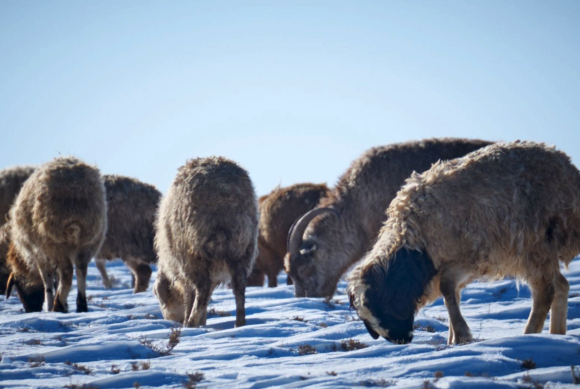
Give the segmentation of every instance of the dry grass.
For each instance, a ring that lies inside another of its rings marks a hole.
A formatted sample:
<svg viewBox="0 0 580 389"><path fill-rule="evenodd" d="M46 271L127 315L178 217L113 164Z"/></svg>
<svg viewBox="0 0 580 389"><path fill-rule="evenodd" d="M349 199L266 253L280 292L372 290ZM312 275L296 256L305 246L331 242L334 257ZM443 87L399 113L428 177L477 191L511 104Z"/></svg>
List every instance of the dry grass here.
<svg viewBox="0 0 580 389"><path fill-rule="evenodd" d="M536 389L543 389L545 385L538 381L533 379L529 374L530 373L525 373L522 378L522 382L523 382L529 386Z"/></svg>
<svg viewBox="0 0 580 389"><path fill-rule="evenodd" d="M45 365L45 361L44 356L41 356L37 357L32 357L28 359L28 363L29 363L31 368L35 368L37 367L44 366Z"/></svg>
<svg viewBox="0 0 580 389"><path fill-rule="evenodd" d="M216 308L210 308L208 312L208 316L213 317L211 316L227 317L232 316L230 312L225 311L221 311L214 309Z"/></svg>
<svg viewBox="0 0 580 389"><path fill-rule="evenodd" d="M424 331L432 333L434 333L437 331L430 325L424 326L418 325L420 324L415 324L413 327L414 330L419 330L417 329Z"/></svg>
<svg viewBox="0 0 580 389"><path fill-rule="evenodd" d="M521 365L523 369L534 369L536 368L536 364L531 357L528 359L526 359L522 361L522 365Z"/></svg>
<svg viewBox="0 0 580 389"><path fill-rule="evenodd" d="M156 352L161 356L165 356L170 354L173 349L179 344L181 335L181 328L172 328L170 334L169 334L167 343L163 344L158 343L154 343L150 338L144 337L139 338L139 343L147 347Z"/></svg>
<svg viewBox="0 0 580 389"><path fill-rule="evenodd" d="M306 344L298 346L298 354L301 355L306 355L315 354L317 353L316 348L310 345Z"/></svg>
<svg viewBox="0 0 580 389"><path fill-rule="evenodd" d="M64 363L69 366L70 366L75 370L83 373L88 375L92 373L93 370L86 366L77 364L78 363L72 363L69 361L65 361Z"/></svg>
<svg viewBox="0 0 580 389"><path fill-rule="evenodd" d="M196 388L198 383L202 381L204 378L204 373L200 372L197 372L193 373L187 373L188 379L187 381L183 383L184 388L189 389L194 389Z"/></svg>

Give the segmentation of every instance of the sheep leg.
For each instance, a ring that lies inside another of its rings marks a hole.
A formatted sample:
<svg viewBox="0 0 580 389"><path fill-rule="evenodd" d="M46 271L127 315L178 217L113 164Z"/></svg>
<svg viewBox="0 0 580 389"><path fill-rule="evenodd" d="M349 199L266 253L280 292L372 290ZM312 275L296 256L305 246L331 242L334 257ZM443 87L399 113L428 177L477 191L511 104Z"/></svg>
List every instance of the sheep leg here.
<svg viewBox="0 0 580 389"><path fill-rule="evenodd" d="M192 310L187 321L187 327L198 327L205 324L203 321L210 299L211 295L211 284L208 279L204 282L196 285L195 296L195 300L193 304Z"/></svg>
<svg viewBox="0 0 580 389"><path fill-rule="evenodd" d="M112 283L108 276L106 268L106 259L102 258L95 258L95 262L96 266L100 273L102 277L102 282L105 288L109 289L112 288Z"/></svg>
<svg viewBox="0 0 580 389"><path fill-rule="evenodd" d="M59 266L57 268L57 273L59 277L59 283L56 294L54 300L54 305L52 310L56 312L60 312L67 313L68 309L67 298L70 291L72 285L73 275L73 265L68 258L65 258L59 262Z"/></svg>
<svg viewBox="0 0 580 389"><path fill-rule="evenodd" d="M38 267L44 286L45 292L45 300L47 304L47 311L52 311L54 304L54 275L53 271L50 266L42 267Z"/></svg>
<svg viewBox="0 0 580 389"><path fill-rule="evenodd" d="M138 293L146 291L148 287L150 278L152 273L152 270L150 266L139 259L130 257L125 262L134 275L133 283L134 287L134 293Z"/></svg>
<svg viewBox="0 0 580 389"><path fill-rule="evenodd" d="M268 287L277 287L278 284L277 279L277 278L279 271L276 269L269 268L268 271Z"/></svg>
<svg viewBox="0 0 580 389"><path fill-rule="evenodd" d="M460 292L457 287L455 282L443 279L443 276L440 283L440 289L444 298L444 302L449 314L450 322L450 331L448 340L448 344L460 344L472 342L472 336L468 326L460 311Z"/></svg>
<svg viewBox="0 0 580 389"><path fill-rule="evenodd" d="M88 307L86 295L86 280L88 267L88 263L83 262L76 264L77 288L78 288L76 306L77 304L77 312L88 312Z"/></svg>
<svg viewBox="0 0 580 389"><path fill-rule="evenodd" d="M251 274L248 279L248 286L263 286L265 278L265 274L262 270L257 268L257 266L254 266L254 267Z"/></svg>
<svg viewBox="0 0 580 389"><path fill-rule="evenodd" d="M555 277L554 281L555 287L555 295L551 306L550 317L550 334L566 334L566 325L568 305L568 293L570 288L567 280L559 271Z"/></svg>
<svg viewBox="0 0 580 389"><path fill-rule="evenodd" d="M235 326L238 327L246 325L245 312L245 297L246 279L245 272L239 270L233 272L232 279L232 287L235 298L236 304L236 319Z"/></svg>
<svg viewBox="0 0 580 389"><path fill-rule="evenodd" d="M553 280L548 281L543 278L529 280L529 282L532 292L532 299L533 299L531 312L524 330L524 334L537 333L541 333L551 305L554 300L555 290Z"/></svg>

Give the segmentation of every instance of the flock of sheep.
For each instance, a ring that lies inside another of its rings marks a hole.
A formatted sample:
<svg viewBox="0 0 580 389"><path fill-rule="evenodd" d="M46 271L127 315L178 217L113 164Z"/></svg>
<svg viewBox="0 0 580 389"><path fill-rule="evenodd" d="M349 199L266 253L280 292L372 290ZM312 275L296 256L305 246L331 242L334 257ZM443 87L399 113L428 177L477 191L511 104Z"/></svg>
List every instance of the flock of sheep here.
<svg viewBox="0 0 580 389"><path fill-rule="evenodd" d="M210 297L217 285L230 283L236 302L236 326L245 325L245 286L262 286L267 275L269 287L277 286L277 273L285 269L298 297L332 297L341 276L359 262L349 276L348 297L371 336L402 344L412 341L414 316L420 308L442 295L450 317L449 345L472 341L470 330L460 311L460 290L475 279L495 279L510 275L529 283L534 301L524 333L540 333L550 310L550 334L566 334L568 283L560 271L560 263L567 265L580 251L580 173L565 154L543 144L529 142L495 143L479 140L442 138L396 144L371 149L352 163L334 188L312 184L300 184L277 189L257 200L249 174L234 162L222 157L194 158L181 167L165 197L152 186L124 176L101 175L98 169L72 157L58 158L39 167L19 167L0 170L0 213L8 221L0 227L0 291L8 297L15 288L26 312L41 311L45 302L48 310L68 312L67 300L75 270L77 278L77 312L87 312L86 278L89 261L94 257L106 287L111 287L104 261L120 257L133 272L135 294L147 289L152 272L150 264L157 263L158 269L154 289L164 317L190 327L205 325Z"/></svg>

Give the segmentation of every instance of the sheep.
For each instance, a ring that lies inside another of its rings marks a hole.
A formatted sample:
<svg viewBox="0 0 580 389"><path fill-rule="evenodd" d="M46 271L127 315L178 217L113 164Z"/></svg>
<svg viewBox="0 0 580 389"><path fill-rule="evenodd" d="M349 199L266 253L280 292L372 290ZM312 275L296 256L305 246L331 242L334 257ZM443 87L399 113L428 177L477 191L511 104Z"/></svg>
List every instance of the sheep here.
<svg viewBox="0 0 580 389"><path fill-rule="evenodd" d="M284 267L284 259L287 249L287 237L292 224L301 216L316 206L322 198L328 197L331 193L329 188L324 184L302 183L283 188L277 187L269 194L259 198L259 211L260 215L258 245L258 256L251 276L248 282L248 286L262 286L264 282L264 274L268 274L268 287L277 287L277 275ZM286 280L291 282L289 275Z"/></svg>
<svg viewBox="0 0 580 389"><path fill-rule="evenodd" d="M370 249L386 217L385 210L400 188L413 171L421 172L430 168L433 163L462 156L492 143L488 141L445 138L395 144L370 149L354 162L341 177L331 196L321 202L320 206L307 213L297 221L289 237L288 252L285 258L285 268L294 281L296 297L325 297L334 295L340 277Z"/></svg>
<svg viewBox="0 0 580 389"><path fill-rule="evenodd" d="M250 273L257 255L258 215L256 196L248 173L234 162L222 157L189 159L180 169L168 192L161 201L156 222L155 246L158 256L158 273L154 287L164 318L180 322L189 327L196 327L206 324L207 308L212 292L218 284L231 281L236 303L236 326L245 325L245 290L247 277Z"/></svg>
<svg viewBox="0 0 580 389"><path fill-rule="evenodd" d="M16 167L7 168L0 170L0 227L6 223L9 211L23 184L34 171L37 168L33 166L14 166Z"/></svg>
<svg viewBox="0 0 580 389"><path fill-rule="evenodd" d="M68 312L67 298L72 284L73 272L73 263L76 270L78 291L77 300L77 312L88 312L86 297L86 279L88 264L93 256L97 253L104 239L107 224L106 213L105 188L99 170L73 157L59 157L43 165L35 171L25 183L10 211L10 216L8 225L11 245L7 253L9 263L21 263L29 272L13 272L8 283L8 290L13 285L20 289L18 275L31 278L38 270L44 289L44 297L49 311ZM52 293L58 275L58 285L56 296Z"/></svg>
<svg viewBox="0 0 580 389"><path fill-rule="evenodd" d="M472 341L472 335L459 307L461 289L476 279L496 279L510 275L526 281L531 288L533 305L523 333L540 333L550 309L551 313L549 330L551 334L566 334L568 283L560 271L559 261L567 266L580 251L580 174L567 155L543 144L517 141L492 145L455 160L438 163L422 174L413 174L387 209L388 218L374 247L349 276L348 295L353 306L375 340L379 335L395 343L411 342L414 316L420 308L442 295L450 317L449 344L459 344Z"/></svg>
<svg viewBox="0 0 580 389"><path fill-rule="evenodd" d="M154 224L157 208L162 194L153 186L132 178L115 175L104 175L104 183L106 191L108 227L104 243L95 258L96 264L103 278L103 284L107 287L112 287L106 271L105 260L121 258L133 273L135 278L134 293L138 293L147 290L152 271L149 264L155 263L157 258L153 247L154 231Z"/></svg>

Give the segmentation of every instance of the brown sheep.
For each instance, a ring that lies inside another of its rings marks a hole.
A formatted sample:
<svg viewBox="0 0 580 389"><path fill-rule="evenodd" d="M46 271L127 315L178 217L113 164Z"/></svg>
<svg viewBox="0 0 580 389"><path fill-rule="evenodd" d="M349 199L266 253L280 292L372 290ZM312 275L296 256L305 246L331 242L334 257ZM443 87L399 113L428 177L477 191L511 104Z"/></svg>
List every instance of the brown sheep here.
<svg viewBox="0 0 580 389"><path fill-rule="evenodd" d="M29 166L17 166L0 170L0 227L6 223L10 209L24 183L34 171L37 167Z"/></svg>
<svg viewBox="0 0 580 389"><path fill-rule="evenodd" d="M541 332L548 313L551 308L550 334L565 334L569 285L560 271L560 261L567 266L580 251L580 173L565 154L545 145L531 142L497 143L455 160L438 163L422 174L413 174L388 208L388 218L373 249L351 274L348 292L351 301L372 337L382 336L392 342L405 343L411 342L414 316L421 307L442 295L450 317L449 345L472 341L472 335L459 309L461 289L475 279L496 279L509 275L526 281L531 288L533 303L524 334Z"/></svg>
<svg viewBox="0 0 580 389"><path fill-rule="evenodd" d="M106 191L108 227L105 240L95 259L97 266L103 277L103 284L107 287L111 286L105 267L105 260L121 258L132 272L136 280L134 292L138 293L147 290L152 271L150 265L156 262L156 256L153 245L154 237L154 224L157 208L162 195L155 187L132 178L114 175L104 175L104 182Z"/></svg>
<svg viewBox="0 0 580 389"><path fill-rule="evenodd" d="M330 189L324 184L318 184L302 183L283 188L278 187L269 194L261 197L259 201L259 210L260 216L258 245L259 253L251 276L248 282L248 286L262 286L264 282L264 275L268 275L268 287L277 287L277 275L284 267L284 257L287 251L287 241L288 233L294 222L311 209L318 205L320 200L330 195ZM291 282L289 275L287 280Z"/></svg>
<svg viewBox="0 0 580 389"><path fill-rule="evenodd" d="M295 283L295 296L300 297L324 297L333 295L341 275L360 259L372 246L386 217L385 210L407 178L415 171L421 172L430 168L436 161L456 158L488 145L488 141L445 138L395 144L371 149L358 158L341 177L330 198L323 200L320 206L304 215L296 224L289 238L288 252L285 258L285 267Z"/></svg>
<svg viewBox="0 0 580 389"><path fill-rule="evenodd" d="M206 325L207 309L212 292L217 285L231 281L236 303L236 326L245 325L245 290L247 277L251 272L257 253L258 219L257 201L252 183L247 172L232 161L222 157L190 159L179 171L167 194L163 198L160 205L156 225L155 247L158 255L158 273L154 289L159 301L164 318L181 322L188 327Z"/></svg>
<svg viewBox="0 0 580 389"><path fill-rule="evenodd" d="M8 263L23 263L27 269L37 269L42 279L48 311L68 312L67 299L72 283L73 273L73 264L76 269L78 291L77 300L77 312L87 312L86 289L86 279L88 264L99 249L104 239L106 228L106 210L105 191L102 178L97 168L88 165L73 157L60 157L43 165L33 173L23 186L10 212L9 229L11 245L8 251ZM26 277L25 273L13 273L8 283L8 295L12 285L21 288L19 275ZM54 297L53 289L58 275L58 289Z"/></svg>

